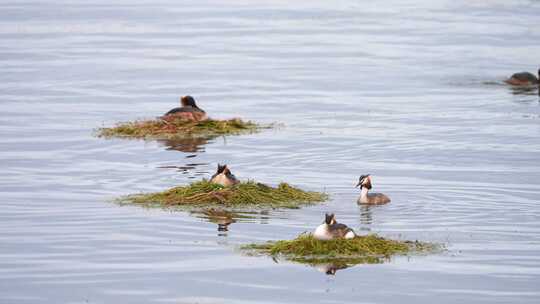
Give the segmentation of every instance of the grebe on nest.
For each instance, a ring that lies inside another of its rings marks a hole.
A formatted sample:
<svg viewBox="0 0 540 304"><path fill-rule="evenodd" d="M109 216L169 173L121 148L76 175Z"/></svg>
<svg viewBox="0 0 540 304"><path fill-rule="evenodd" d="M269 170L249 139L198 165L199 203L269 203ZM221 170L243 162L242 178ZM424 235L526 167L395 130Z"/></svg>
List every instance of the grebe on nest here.
<svg viewBox="0 0 540 304"><path fill-rule="evenodd" d="M203 121L208 119L205 111L199 108L196 104L195 99L191 96L187 95L180 98L181 107L174 108L169 111L163 116L164 118L173 117L179 117L187 120L196 121Z"/></svg>
<svg viewBox="0 0 540 304"><path fill-rule="evenodd" d="M211 177L210 182L214 183L219 184L225 187L234 185L240 183L240 182L231 172L227 165L222 165L218 164L217 172Z"/></svg>
<svg viewBox="0 0 540 304"><path fill-rule="evenodd" d="M355 232L350 228L344 224L338 223L335 219L335 214L325 214L325 220L322 224L317 227L313 234L313 238L320 240L329 240L342 238L349 239L356 237Z"/></svg>

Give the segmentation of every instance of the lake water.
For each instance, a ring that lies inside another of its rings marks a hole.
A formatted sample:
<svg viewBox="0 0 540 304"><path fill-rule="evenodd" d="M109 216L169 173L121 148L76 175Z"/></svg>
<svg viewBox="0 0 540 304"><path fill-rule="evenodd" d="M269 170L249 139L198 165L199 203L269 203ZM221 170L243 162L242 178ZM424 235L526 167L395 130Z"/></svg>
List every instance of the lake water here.
<svg viewBox="0 0 540 304"><path fill-rule="evenodd" d="M154 1L88 1L3 1L0 5L0 190L0 303L519 303L540 302L540 106L538 93L513 90L500 82L516 71L537 71L540 63L540 1L428 1ZM110 201L123 194L156 191L209 176L219 162L229 164L237 177L275 184L283 180L305 189L326 191L332 198L327 204L295 210L264 210L236 219L227 232L219 231L216 222L198 214L116 205ZM444 243L448 251L432 255L395 258L384 264L354 266L329 276L310 266L242 255L237 248L241 244L291 238L318 225L330 210L342 221L362 233L375 232L386 237ZM93 129L117 122L157 116L177 105L179 95L192 94L213 118L241 117L263 123L279 122L284 126L256 134L194 142L164 142L99 139L93 136ZM358 175L372 173L375 189L393 198L389 205L368 208L356 206Z"/></svg>

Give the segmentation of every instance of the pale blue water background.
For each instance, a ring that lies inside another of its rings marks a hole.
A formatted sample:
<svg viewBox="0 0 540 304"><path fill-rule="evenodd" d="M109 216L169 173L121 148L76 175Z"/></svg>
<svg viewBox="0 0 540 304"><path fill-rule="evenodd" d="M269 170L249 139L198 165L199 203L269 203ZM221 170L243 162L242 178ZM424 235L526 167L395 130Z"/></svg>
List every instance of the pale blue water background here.
<svg viewBox="0 0 540 304"><path fill-rule="evenodd" d="M536 92L522 94L497 83L515 71L536 71L540 65L540 1L151 1L89 1L1 1L0 6L0 239L0 303L536 303L540 302L540 103ZM333 199L325 205L297 210L269 211L230 225L228 233L217 232L217 225L190 213L117 206L109 201L120 195L142 191L156 191L211 175L218 162L227 162L238 177L275 184L283 180L307 189L327 191ZM312 267L240 255L235 248L244 243L291 238L318 225L324 212L335 211L339 220L362 232L376 232L387 237L445 243L449 251L424 257L398 258L382 265L363 265L338 271L336 276L327 276ZM264 123L281 122L285 127L252 135L221 138L177 151L155 142L98 139L92 136L92 129L115 122L156 116L176 105L179 95L193 94L212 117L223 118L238 116ZM365 172L374 175L374 189L392 197L390 205L367 209L356 206L356 178Z"/></svg>

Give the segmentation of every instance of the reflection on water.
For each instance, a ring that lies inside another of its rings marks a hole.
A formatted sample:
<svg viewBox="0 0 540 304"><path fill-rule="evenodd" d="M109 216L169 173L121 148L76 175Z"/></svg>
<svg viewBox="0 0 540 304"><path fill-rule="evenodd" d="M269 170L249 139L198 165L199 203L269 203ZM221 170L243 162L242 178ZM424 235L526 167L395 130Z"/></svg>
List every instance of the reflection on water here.
<svg viewBox="0 0 540 304"><path fill-rule="evenodd" d="M238 220L245 221L249 219L253 219L257 217L249 213L245 213L236 212L224 209L210 208L201 210L191 211L191 214L199 218L204 219L210 222L214 223L218 225L217 229L218 233L218 236L227 236L227 232L229 229L229 225L238 221Z"/></svg>
<svg viewBox="0 0 540 304"><path fill-rule="evenodd" d="M483 85L482 81L499 80L538 63L540 32L537 27L540 1L394 0L375 1L279 0L140 1L73 0L67 1L0 1L0 197L0 303L288 303L338 302L343 303L434 303L538 303L540 274L540 185L539 97L533 92L516 92L503 84ZM233 251L230 246L269 240L288 239L312 228L329 209L335 211L345 223L361 225L384 236L449 243L452 256L433 255L408 262L397 258L383 266L353 267L336 275L336 284L329 284L312 269L286 263L277 267L270 259L250 259ZM158 191L189 182L217 162L233 163L241 175L275 184L284 181L315 191L325 189L331 198L327 203L295 210L252 214L253 220L224 215L210 224L183 212L125 207L107 203L111 198L130 193ZM280 122L288 126L282 130L197 142L163 143L100 139L92 136L93 128L171 109L170 101L187 92L200 97L201 105L215 118L239 117L263 123ZM354 203L359 194L348 188L353 175L360 172L373 172L395 200L384 207L362 208ZM384 293L379 288L389 277L400 283ZM216 230L225 224L230 236L219 238L216 246ZM164 164L178 166L171 169L156 169Z"/></svg>
<svg viewBox="0 0 540 304"><path fill-rule="evenodd" d="M515 95L538 95L540 98L540 86L534 85L530 85L532 86L509 86L511 93Z"/></svg>
<svg viewBox="0 0 540 304"><path fill-rule="evenodd" d="M170 139L166 139L157 140L159 143L167 147L167 150L175 150L188 153L203 152L205 151L204 146L208 144L209 138L201 138L198 137L194 138L186 138Z"/></svg>
<svg viewBox="0 0 540 304"><path fill-rule="evenodd" d="M259 219L259 223L262 224L268 224L271 218L270 216L270 212L267 210L263 210L257 213L257 218Z"/></svg>
<svg viewBox="0 0 540 304"><path fill-rule="evenodd" d="M540 96L540 85L529 85L517 86L507 84L504 80L499 80L495 81L493 80L489 81L481 80L472 80L467 82L461 81L455 81L449 83L455 86L463 86L474 87L480 84L482 86L487 88L491 87L492 89L499 88L497 89L507 88L511 94L516 95L527 95L532 96L536 95Z"/></svg>
<svg viewBox="0 0 540 304"><path fill-rule="evenodd" d="M340 270L342 270L363 264L379 264L391 261L391 258L387 257L368 256L355 258L326 258L310 257L296 258L278 257L272 256L271 258L275 263L288 262L293 262L299 264L310 266L318 271L327 275L335 275Z"/></svg>
<svg viewBox="0 0 540 304"><path fill-rule="evenodd" d="M321 264L314 264L313 267L319 271L326 274L327 275L336 275L337 271L340 270L348 268L353 266L355 265L351 265L344 263L343 264L337 263L325 263Z"/></svg>
<svg viewBox="0 0 540 304"><path fill-rule="evenodd" d="M190 213L196 217L218 225L217 228L218 236L227 236L227 233L231 224L239 222L248 223L267 224L271 218L270 211L268 210L247 211L245 210L239 211L220 208L207 208L200 210L192 210Z"/></svg>
<svg viewBox="0 0 540 304"><path fill-rule="evenodd" d="M363 230L370 230L368 225L371 225L373 220L372 215L372 208L375 208L379 206L372 206L364 204L360 204L359 206L360 212L360 221L362 229Z"/></svg>
<svg viewBox="0 0 540 304"><path fill-rule="evenodd" d="M201 213L208 221L214 223L218 225L217 232L218 230L218 236L227 236L228 226L231 224L236 222L235 218L241 217L241 215L231 212L225 210L217 209L204 209Z"/></svg>
<svg viewBox="0 0 540 304"><path fill-rule="evenodd" d="M194 179L206 176L211 172L209 171L205 171L200 169L201 167L205 167L209 165L210 164L204 163L187 163L187 164L179 166L175 166L171 165L167 166L160 166L157 168L166 169L175 169L182 174L187 175L188 180L189 179Z"/></svg>

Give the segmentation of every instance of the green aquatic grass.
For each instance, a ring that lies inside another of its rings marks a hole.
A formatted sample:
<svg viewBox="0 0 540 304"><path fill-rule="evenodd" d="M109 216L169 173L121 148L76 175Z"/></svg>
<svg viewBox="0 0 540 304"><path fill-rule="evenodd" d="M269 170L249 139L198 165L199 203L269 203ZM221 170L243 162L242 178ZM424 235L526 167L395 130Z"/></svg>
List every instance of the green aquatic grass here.
<svg viewBox="0 0 540 304"><path fill-rule="evenodd" d="M294 187L286 183L280 183L277 187L273 187L252 181L242 182L236 185L230 187L226 187L203 180L191 184L186 186L179 186L161 192L142 194L129 195L120 199L121 202L128 203L150 205L157 205L166 207L183 206L200 206L204 207L211 206L240 207L260 207L283 208L297 208L302 205L311 204L324 201L328 198L326 194L317 192L305 191Z"/></svg>
<svg viewBox="0 0 540 304"><path fill-rule="evenodd" d="M437 245L415 241L401 241L388 239L372 234L362 236L358 236L353 239L339 239L324 241L317 240L310 234L305 233L292 240L284 240L259 244L250 244L242 246L241 249L248 252L267 255L277 258L281 257L292 261L314 265L329 263L335 265L339 268L357 264L374 263L381 263L393 256L398 255L405 255L413 253L419 253L432 251L438 249Z"/></svg>
<svg viewBox="0 0 540 304"><path fill-rule="evenodd" d="M231 135L255 132L263 128L269 128L270 126L262 126L250 121L244 121L238 118L226 120L217 120L211 119L199 122L187 120L180 118L171 117L166 119L143 120L139 121L120 123L113 127L97 129L97 136L109 138L114 137L146 139L168 139L192 137L204 137L208 138L217 137L223 135Z"/></svg>

